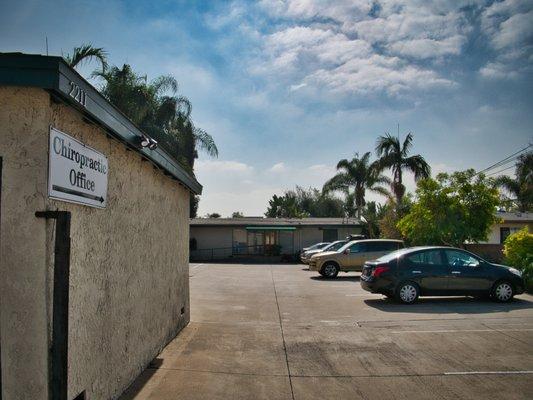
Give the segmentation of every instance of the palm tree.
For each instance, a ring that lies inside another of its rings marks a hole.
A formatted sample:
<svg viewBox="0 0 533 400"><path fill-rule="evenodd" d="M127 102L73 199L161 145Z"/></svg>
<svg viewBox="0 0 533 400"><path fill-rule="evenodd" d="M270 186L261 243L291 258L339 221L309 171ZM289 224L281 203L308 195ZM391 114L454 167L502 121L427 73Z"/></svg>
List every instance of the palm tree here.
<svg viewBox="0 0 533 400"><path fill-rule="evenodd" d="M191 117L192 106L189 100L183 96L175 96L179 85L173 76L161 76L148 83L147 77L136 74L129 65L123 65L122 69L115 66L102 72L96 71L93 75L102 78L105 83L101 90L102 94L143 130L155 139L185 167L192 172L195 160L198 156L197 149L203 150L211 156L218 157L218 150L212 136L203 130L194 126Z"/></svg>
<svg viewBox="0 0 533 400"><path fill-rule="evenodd" d="M107 66L107 55L106 51L102 48L96 48L89 44L83 44L79 47L74 47L72 55L68 54L64 57L65 61L73 68L85 61L90 61L94 59L100 62L101 66L102 72L106 70Z"/></svg>
<svg viewBox="0 0 533 400"><path fill-rule="evenodd" d="M365 202L366 189L372 191L388 196L388 191L383 187L378 185L391 183L389 179L381 174L377 164L375 163L370 163L371 152L366 152L360 159L358 152L351 160L343 159L339 161L336 168L339 172L324 184L323 191L327 193L333 191L341 191L346 195L346 204L353 203L356 211L356 216L360 218Z"/></svg>
<svg viewBox="0 0 533 400"><path fill-rule="evenodd" d="M387 133L383 136L378 137L376 148L376 153L379 158L377 162L380 170L387 169L391 169L393 173L393 180L391 186L392 191L396 199L396 206L398 211L405 193L405 187L402 180L402 174L404 170L412 172L416 180L429 177L431 172L430 166L420 154L408 156L412 146L413 137L412 133L408 133L402 145L399 138Z"/></svg>
<svg viewBox="0 0 533 400"><path fill-rule="evenodd" d="M515 172L516 178L514 179L508 176L500 176L495 179L495 184L499 187L510 193L513 197L512 201L516 204L519 212L527 212L533 210L533 152L529 152L520 156L517 163Z"/></svg>

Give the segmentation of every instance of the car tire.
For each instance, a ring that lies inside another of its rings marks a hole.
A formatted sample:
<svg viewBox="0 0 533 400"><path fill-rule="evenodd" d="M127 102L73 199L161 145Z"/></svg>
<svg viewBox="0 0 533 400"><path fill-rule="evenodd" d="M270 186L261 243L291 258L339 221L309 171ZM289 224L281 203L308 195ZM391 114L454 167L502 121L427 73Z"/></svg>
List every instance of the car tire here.
<svg viewBox="0 0 533 400"><path fill-rule="evenodd" d="M324 264L320 272L321 275L327 278L334 278L338 275L339 271L339 266L336 264L332 262L327 262L329 263Z"/></svg>
<svg viewBox="0 0 533 400"><path fill-rule="evenodd" d="M396 289L395 297L398 302L405 304L413 304L418 299L420 292L418 285L413 282L408 281L400 283Z"/></svg>
<svg viewBox="0 0 533 400"><path fill-rule="evenodd" d="M513 298L515 293L512 284L507 281L498 281L493 287L491 294L492 299L497 302L501 302L502 303L511 301Z"/></svg>

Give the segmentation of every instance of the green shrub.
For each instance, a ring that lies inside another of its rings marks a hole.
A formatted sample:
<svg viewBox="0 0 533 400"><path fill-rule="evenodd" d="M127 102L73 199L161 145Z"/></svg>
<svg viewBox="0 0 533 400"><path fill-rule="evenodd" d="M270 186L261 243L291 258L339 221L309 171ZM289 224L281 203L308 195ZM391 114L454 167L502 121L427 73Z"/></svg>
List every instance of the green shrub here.
<svg viewBox="0 0 533 400"><path fill-rule="evenodd" d="M533 280L533 234L529 233L528 227L525 228L507 237L504 243L504 248L505 262L509 265L521 270L525 279L529 281Z"/></svg>

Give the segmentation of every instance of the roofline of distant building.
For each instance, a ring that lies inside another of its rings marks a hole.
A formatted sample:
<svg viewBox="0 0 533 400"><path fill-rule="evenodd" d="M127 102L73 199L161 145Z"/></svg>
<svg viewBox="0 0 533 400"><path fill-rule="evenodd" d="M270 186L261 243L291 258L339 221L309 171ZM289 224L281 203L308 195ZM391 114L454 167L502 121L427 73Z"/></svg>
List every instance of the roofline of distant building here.
<svg viewBox="0 0 533 400"><path fill-rule="evenodd" d="M236 227L259 226L292 227L329 227L333 228L354 227L363 226L362 222L354 218L278 218L204 218L195 218L190 221L190 227Z"/></svg>

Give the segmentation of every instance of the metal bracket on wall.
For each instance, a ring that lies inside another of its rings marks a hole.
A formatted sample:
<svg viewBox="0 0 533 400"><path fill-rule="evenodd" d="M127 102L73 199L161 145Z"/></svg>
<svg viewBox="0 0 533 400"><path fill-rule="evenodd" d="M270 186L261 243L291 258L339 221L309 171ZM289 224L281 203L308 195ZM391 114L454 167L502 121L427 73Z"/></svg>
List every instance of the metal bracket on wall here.
<svg viewBox="0 0 533 400"><path fill-rule="evenodd" d="M70 257L70 231L71 213L66 211L36 211L35 216L39 218L52 219L56 219L55 236L52 316L52 343L50 351L49 366L49 398L55 400L67 400L68 380L68 331L69 289Z"/></svg>

